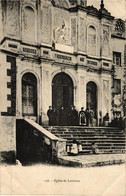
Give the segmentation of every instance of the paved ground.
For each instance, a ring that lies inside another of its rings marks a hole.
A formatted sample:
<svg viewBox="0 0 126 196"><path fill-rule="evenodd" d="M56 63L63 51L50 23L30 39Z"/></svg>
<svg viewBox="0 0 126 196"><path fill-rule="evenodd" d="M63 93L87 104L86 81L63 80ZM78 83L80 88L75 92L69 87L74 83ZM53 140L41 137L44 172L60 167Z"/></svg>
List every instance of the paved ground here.
<svg viewBox="0 0 126 196"><path fill-rule="evenodd" d="M125 196L125 189L126 185L125 178L125 164L100 167L80 168L57 166L40 164L36 165L30 166L23 167L25 166L0 166L0 195L4 194L7 195L36 195L72 195L76 196L80 195L87 196Z"/></svg>
<svg viewBox="0 0 126 196"><path fill-rule="evenodd" d="M69 156L65 156L60 159L61 164L64 165L68 165L81 167L85 167L100 166L115 164L117 164L124 163L126 159L126 155L124 154L103 154L95 155L97 154L94 154L90 155L85 155Z"/></svg>

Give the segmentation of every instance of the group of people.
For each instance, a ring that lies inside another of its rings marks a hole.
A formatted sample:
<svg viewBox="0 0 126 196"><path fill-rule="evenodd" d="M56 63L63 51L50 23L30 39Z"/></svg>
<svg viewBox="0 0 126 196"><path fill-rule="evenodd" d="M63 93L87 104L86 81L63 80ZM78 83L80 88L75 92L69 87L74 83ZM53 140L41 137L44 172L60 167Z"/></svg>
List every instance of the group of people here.
<svg viewBox="0 0 126 196"><path fill-rule="evenodd" d="M83 152L82 145L82 144L75 139L74 139L70 146L67 146L67 151L68 155L77 155ZM91 148L90 153L97 154L99 154L103 152L101 151L100 151L96 142L94 140L91 144Z"/></svg>
<svg viewBox="0 0 126 196"><path fill-rule="evenodd" d="M70 109L69 110L64 109L63 105L60 110L58 110L54 107L52 110L52 106L49 106L49 108L47 112L47 115L49 119L49 126L54 126L59 125L64 126L68 125L66 126L75 126L82 125L89 126L89 125L93 126L94 113L87 108L85 111L83 106L82 108L81 106L81 109L79 113L78 112L76 109L76 107L72 105Z"/></svg>
<svg viewBox="0 0 126 196"><path fill-rule="evenodd" d="M114 127L118 127L122 129L126 128L125 127L125 120L122 118L120 113L114 113L113 115L113 119L111 123L110 122L110 126Z"/></svg>
<svg viewBox="0 0 126 196"><path fill-rule="evenodd" d="M122 117L121 118L121 113L117 112L118 113L114 113L113 116L112 120L113 121L109 122L109 115L107 112L106 114L103 118L103 126L107 126L116 127L123 129L125 128L125 123Z"/></svg>

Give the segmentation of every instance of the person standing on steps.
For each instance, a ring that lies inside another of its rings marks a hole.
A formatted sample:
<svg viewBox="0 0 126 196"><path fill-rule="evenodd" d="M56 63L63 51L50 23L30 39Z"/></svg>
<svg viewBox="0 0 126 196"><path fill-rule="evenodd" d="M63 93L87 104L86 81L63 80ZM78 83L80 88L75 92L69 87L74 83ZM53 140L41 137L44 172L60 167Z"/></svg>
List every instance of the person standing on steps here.
<svg viewBox="0 0 126 196"><path fill-rule="evenodd" d="M109 120L109 114L107 112L106 114L103 118L103 124L104 126L108 126Z"/></svg>
<svg viewBox="0 0 126 196"><path fill-rule="evenodd" d="M75 106L71 106L70 115L70 125L73 126L77 126L78 124L78 113Z"/></svg>
<svg viewBox="0 0 126 196"><path fill-rule="evenodd" d="M78 111L77 111L75 106L73 106L73 126L77 126L79 124L78 121Z"/></svg>
<svg viewBox="0 0 126 196"><path fill-rule="evenodd" d="M53 124L53 113L52 106L49 106L49 108L47 112L47 115L49 119L49 126L52 126Z"/></svg>
<svg viewBox="0 0 126 196"><path fill-rule="evenodd" d="M65 126L66 122L65 124L65 117L66 117L64 108L63 105L59 111L59 125L64 126Z"/></svg>
<svg viewBox="0 0 126 196"><path fill-rule="evenodd" d="M79 125L86 125L86 117L84 109L84 107L81 107L81 111L79 113Z"/></svg>
<svg viewBox="0 0 126 196"><path fill-rule="evenodd" d="M86 126L89 126L90 124L91 117L90 112L88 107L85 112L86 118Z"/></svg>
<svg viewBox="0 0 126 196"><path fill-rule="evenodd" d="M93 128L94 124L94 114L93 110L90 110L90 124Z"/></svg>
<svg viewBox="0 0 126 196"><path fill-rule="evenodd" d="M52 111L52 125L55 126L59 123L57 123L57 116L58 118L57 114L58 115L56 108L54 107Z"/></svg>

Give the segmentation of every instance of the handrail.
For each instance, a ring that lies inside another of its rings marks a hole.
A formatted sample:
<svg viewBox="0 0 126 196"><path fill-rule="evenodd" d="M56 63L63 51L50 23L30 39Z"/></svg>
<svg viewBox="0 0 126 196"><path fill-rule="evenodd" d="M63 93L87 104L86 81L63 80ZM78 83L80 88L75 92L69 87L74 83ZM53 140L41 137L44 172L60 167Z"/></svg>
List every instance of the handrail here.
<svg viewBox="0 0 126 196"><path fill-rule="evenodd" d="M64 142L68 140L60 138L59 138L54 135L50 132L48 131L44 128L32 120L30 119L24 119L24 121L25 121L36 129L49 139L57 141L64 141Z"/></svg>

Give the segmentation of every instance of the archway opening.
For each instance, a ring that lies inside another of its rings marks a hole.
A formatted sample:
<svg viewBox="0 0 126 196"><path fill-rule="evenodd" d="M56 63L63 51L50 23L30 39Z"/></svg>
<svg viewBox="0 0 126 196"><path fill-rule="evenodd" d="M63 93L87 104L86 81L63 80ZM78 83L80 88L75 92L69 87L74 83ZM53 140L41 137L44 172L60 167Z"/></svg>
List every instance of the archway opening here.
<svg viewBox="0 0 126 196"><path fill-rule="evenodd" d="M25 116L37 116L37 80L35 75L31 73L25 73L22 78L22 115Z"/></svg>
<svg viewBox="0 0 126 196"><path fill-rule="evenodd" d="M71 106L72 104L73 106L73 82L70 76L67 74L63 72L62 73L58 73L58 74L54 76L52 83L52 106L58 108L56 109L60 109L63 105L64 109L69 110Z"/></svg>
<svg viewBox="0 0 126 196"><path fill-rule="evenodd" d="M91 81L87 83L87 90L86 88L87 92L87 108L89 108L89 110L92 110L94 114L94 118L98 119L97 118L97 85L93 82Z"/></svg>

